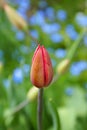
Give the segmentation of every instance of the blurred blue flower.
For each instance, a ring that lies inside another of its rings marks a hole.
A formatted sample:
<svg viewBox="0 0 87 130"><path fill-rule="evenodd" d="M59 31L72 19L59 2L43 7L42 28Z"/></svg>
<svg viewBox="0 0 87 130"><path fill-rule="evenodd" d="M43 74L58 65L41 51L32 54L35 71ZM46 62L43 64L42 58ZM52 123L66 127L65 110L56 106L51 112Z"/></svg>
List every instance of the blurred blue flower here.
<svg viewBox="0 0 87 130"><path fill-rule="evenodd" d="M57 14L57 18L61 21L62 21L66 20L67 16L67 15L66 11L59 9L61 10L58 10Z"/></svg>
<svg viewBox="0 0 87 130"><path fill-rule="evenodd" d="M78 75L83 71L87 69L87 62L85 61L81 61L73 63L70 69L71 74L74 75Z"/></svg>
<svg viewBox="0 0 87 130"><path fill-rule="evenodd" d="M63 41L63 38L61 34L55 33L51 35L50 34L50 39L55 43L59 43Z"/></svg>
<svg viewBox="0 0 87 130"><path fill-rule="evenodd" d="M36 20L35 15L32 15L29 19L29 24L34 25L38 24L37 23Z"/></svg>
<svg viewBox="0 0 87 130"><path fill-rule="evenodd" d="M21 41L24 40L25 36L24 32L20 31L18 31L17 30L16 35L17 40Z"/></svg>
<svg viewBox="0 0 87 130"><path fill-rule="evenodd" d="M74 26L70 24L68 25L67 25L65 30L68 36L73 40L75 40L78 36L78 34L75 30Z"/></svg>
<svg viewBox="0 0 87 130"><path fill-rule="evenodd" d="M9 79L4 79L3 82L4 87L6 88L10 87L11 83Z"/></svg>
<svg viewBox="0 0 87 130"><path fill-rule="evenodd" d="M75 16L75 20L79 26L80 25L82 27L87 27L87 15L86 15L82 13L77 13L76 18Z"/></svg>
<svg viewBox="0 0 87 130"><path fill-rule="evenodd" d="M45 12L48 19L53 21L54 19L55 21L55 13L53 8L52 7L48 7L48 9L47 7Z"/></svg>
<svg viewBox="0 0 87 130"><path fill-rule="evenodd" d="M18 0L15 0L11 1L11 4L15 5L15 4L19 5L17 6L18 8L17 9L17 13L22 16L26 21L27 19L27 17L26 12L28 8L29 10L30 6L30 0L20 0L22 1Z"/></svg>
<svg viewBox="0 0 87 130"><path fill-rule="evenodd" d="M25 76L29 75L30 66L28 64L24 64L23 67L23 71Z"/></svg>
<svg viewBox="0 0 87 130"><path fill-rule="evenodd" d="M22 9L20 5L18 9L17 8L17 13L21 15L21 17L23 13L25 16L25 11L23 7Z"/></svg>
<svg viewBox="0 0 87 130"><path fill-rule="evenodd" d="M37 11L35 15L36 16L36 20L37 24L43 26L43 25L45 22L44 12L42 11Z"/></svg>
<svg viewBox="0 0 87 130"><path fill-rule="evenodd" d="M30 33L34 38L38 38L38 32L35 30L31 30Z"/></svg>
<svg viewBox="0 0 87 130"><path fill-rule="evenodd" d="M36 25L43 26L43 25L45 22L44 12L42 11L37 11L35 14L30 17L29 22L31 25Z"/></svg>
<svg viewBox="0 0 87 130"><path fill-rule="evenodd" d="M31 8L30 7L30 4L28 0L21 0L21 1L17 10L18 14L22 16L25 20L27 20L27 16L26 13L27 9Z"/></svg>
<svg viewBox="0 0 87 130"><path fill-rule="evenodd" d="M28 4L29 1L30 3L30 0L20 0L22 1L18 0L16 0L11 2L14 2L19 5L22 4Z"/></svg>
<svg viewBox="0 0 87 130"><path fill-rule="evenodd" d="M71 87L69 87L65 89L65 94L69 96L72 96L74 92L74 89Z"/></svg>
<svg viewBox="0 0 87 130"><path fill-rule="evenodd" d="M13 81L18 84L21 83L22 83L23 79L23 72L21 68L17 68L13 71L13 75L12 78L13 76Z"/></svg>
<svg viewBox="0 0 87 130"><path fill-rule="evenodd" d="M64 58L66 55L66 50L62 49L59 49L55 51L55 55L60 58Z"/></svg>
<svg viewBox="0 0 87 130"><path fill-rule="evenodd" d="M87 35L85 35L83 39L84 40L84 44L87 45Z"/></svg>
<svg viewBox="0 0 87 130"><path fill-rule="evenodd" d="M20 8L21 8L26 11L28 8L29 10L30 4L30 0L21 0L20 5L19 4Z"/></svg>
<svg viewBox="0 0 87 130"><path fill-rule="evenodd" d="M24 20L27 20L27 16L25 10L22 9L24 8L19 8L18 7L17 12Z"/></svg>
<svg viewBox="0 0 87 130"><path fill-rule="evenodd" d="M42 27L43 32L47 33L48 34L49 34L59 31L61 27L58 23L49 24L45 23Z"/></svg>

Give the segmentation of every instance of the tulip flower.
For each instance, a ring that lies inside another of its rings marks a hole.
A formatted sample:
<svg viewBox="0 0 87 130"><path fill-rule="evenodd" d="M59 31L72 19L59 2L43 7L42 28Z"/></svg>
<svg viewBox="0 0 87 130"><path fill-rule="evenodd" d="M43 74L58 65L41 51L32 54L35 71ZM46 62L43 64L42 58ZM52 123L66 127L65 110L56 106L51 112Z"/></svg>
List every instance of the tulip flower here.
<svg viewBox="0 0 87 130"><path fill-rule="evenodd" d="M32 59L32 64L31 68L30 77L32 84L39 88L42 88L47 86L51 83L53 76L53 70L51 61L49 55L47 51L44 47L45 46L41 46L39 44L34 53L34 55Z"/></svg>

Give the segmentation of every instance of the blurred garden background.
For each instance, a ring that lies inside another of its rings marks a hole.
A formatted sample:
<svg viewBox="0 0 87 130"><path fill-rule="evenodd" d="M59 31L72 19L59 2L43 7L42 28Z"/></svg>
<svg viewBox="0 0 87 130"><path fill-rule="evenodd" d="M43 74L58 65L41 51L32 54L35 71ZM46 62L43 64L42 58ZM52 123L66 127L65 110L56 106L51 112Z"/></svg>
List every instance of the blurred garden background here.
<svg viewBox="0 0 87 130"><path fill-rule="evenodd" d="M36 98L28 103L29 99L29 91L33 86L30 80L30 70L32 58L34 52L38 44L30 37L37 39L40 44L45 46L49 53L51 58L54 70L54 82L48 87L44 89L44 94L43 117L43 130L59 130L59 122L61 126L60 130L87 130L87 0L74 0L76 1L68 0L8 0L7 3L9 6L16 10L19 15L27 22L28 26L28 31L30 35L26 34L26 32L14 25L10 22L8 16L7 18L6 12L0 4L0 130L37 130L37 98ZM59 75L58 66L64 59L68 59L69 63L65 69L67 68L66 72ZM0 3L4 0L0 0ZM49 101L52 100L52 102Z"/></svg>

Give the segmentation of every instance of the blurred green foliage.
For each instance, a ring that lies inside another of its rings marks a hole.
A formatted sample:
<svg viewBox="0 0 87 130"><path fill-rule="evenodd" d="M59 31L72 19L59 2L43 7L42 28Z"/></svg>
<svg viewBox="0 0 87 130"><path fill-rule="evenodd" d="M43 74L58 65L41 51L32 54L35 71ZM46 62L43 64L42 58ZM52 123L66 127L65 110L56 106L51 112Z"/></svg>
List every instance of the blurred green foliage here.
<svg viewBox="0 0 87 130"><path fill-rule="evenodd" d="M32 86L29 75L30 67L33 54L36 47L36 43L27 35L23 32L19 30L10 23L3 9L0 7L0 130L37 130L37 99L31 102L24 107L19 111L18 111L13 114L10 113L15 109L17 105L24 101L26 101L28 92ZM87 28L87 0L75 0L77 1L66 0L60 1L62 0L39 0L37 1L33 0L17 1L9 0L9 4L15 8L20 13L21 13L28 23L29 27L29 31L31 35L37 38L39 42L45 46L48 50L51 57L54 69L54 77L56 74L56 68L58 65L66 56L71 47L75 42L84 28ZM61 130L87 130L87 31L81 41L66 73L57 78L57 80L47 88L44 91L44 97L43 126L43 130L58 130L58 122L60 118ZM52 101L51 103L50 98Z"/></svg>

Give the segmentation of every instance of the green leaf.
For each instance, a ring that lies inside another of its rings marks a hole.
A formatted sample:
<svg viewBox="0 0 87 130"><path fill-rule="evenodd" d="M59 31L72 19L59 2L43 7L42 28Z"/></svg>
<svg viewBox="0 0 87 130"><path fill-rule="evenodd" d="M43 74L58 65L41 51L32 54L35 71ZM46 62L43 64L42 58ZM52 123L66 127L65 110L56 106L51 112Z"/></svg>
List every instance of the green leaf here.
<svg viewBox="0 0 87 130"><path fill-rule="evenodd" d="M60 121L59 115L57 111L57 109L53 101L51 100L49 100L48 103L48 108L52 117L53 125L53 130L61 130Z"/></svg>

